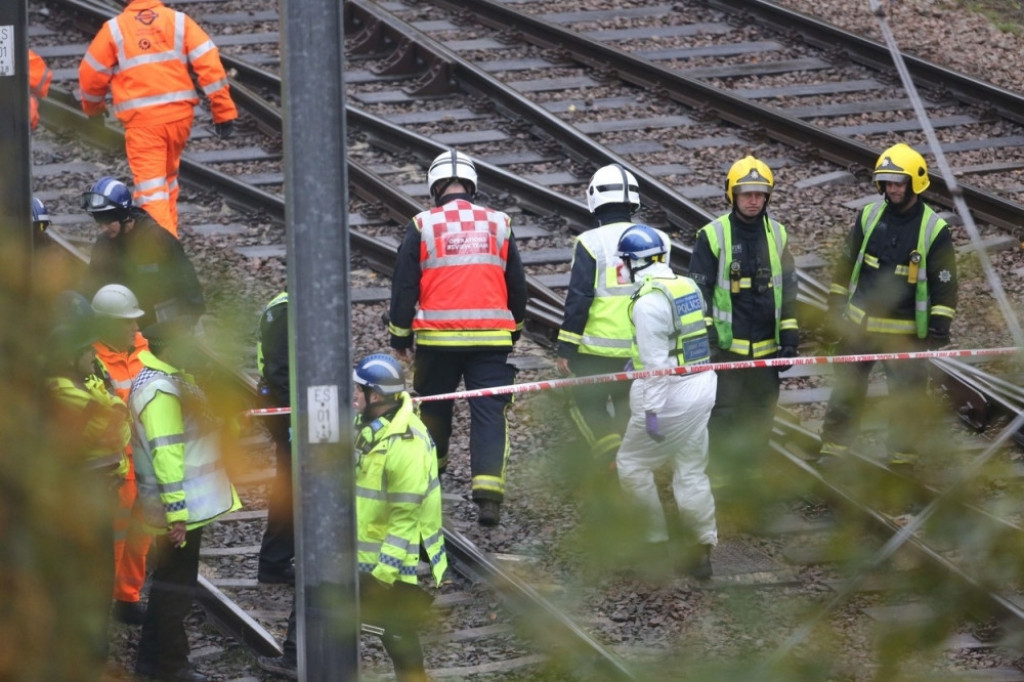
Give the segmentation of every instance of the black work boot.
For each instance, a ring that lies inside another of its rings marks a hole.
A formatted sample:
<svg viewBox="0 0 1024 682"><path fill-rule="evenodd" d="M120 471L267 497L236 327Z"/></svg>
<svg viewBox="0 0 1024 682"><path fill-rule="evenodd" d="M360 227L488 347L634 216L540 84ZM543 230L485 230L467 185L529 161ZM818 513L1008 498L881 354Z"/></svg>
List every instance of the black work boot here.
<svg viewBox="0 0 1024 682"><path fill-rule="evenodd" d="M500 509L501 503L495 500L485 499L477 500L478 510L478 524L487 527L493 527L498 525L500 520Z"/></svg>
<svg viewBox="0 0 1024 682"><path fill-rule="evenodd" d="M292 679L298 679L297 662L294 658L285 655L276 657L264 656L258 656L256 660L258 667L265 671L273 673Z"/></svg>
<svg viewBox="0 0 1024 682"><path fill-rule="evenodd" d="M133 602L117 600L113 604L112 617L118 622L129 625L142 625L146 612L146 607L137 601Z"/></svg>
<svg viewBox="0 0 1024 682"><path fill-rule="evenodd" d="M696 550L696 555L689 560L689 564L686 571L690 576L698 580L705 581L711 579L713 572L710 556L713 548L712 545L700 545Z"/></svg>

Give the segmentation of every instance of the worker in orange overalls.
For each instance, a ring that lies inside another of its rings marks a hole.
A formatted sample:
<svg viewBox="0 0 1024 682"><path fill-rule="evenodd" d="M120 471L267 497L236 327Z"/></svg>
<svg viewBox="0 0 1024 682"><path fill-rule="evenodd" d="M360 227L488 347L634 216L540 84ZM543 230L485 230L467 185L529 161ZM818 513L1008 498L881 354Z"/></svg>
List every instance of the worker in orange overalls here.
<svg viewBox="0 0 1024 682"><path fill-rule="evenodd" d="M37 128L39 119L37 98L43 98L47 97L53 74L42 57L29 48L28 53L29 58L30 116L30 125L32 132Z"/></svg>
<svg viewBox="0 0 1024 682"><path fill-rule="evenodd" d="M149 349L148 342L138 329L138 319L144 315L133 292L121 284L108 284L98 289L91 302L98 338L93 344L97 358L103 365L109 385L121 400L127 402L132 380L144 368L138 354ZM124 481L118 491L118 509L114 521L114 598L113 617L120 622L133 625L142 625L146 610L141 603L141 590L146 578L146 556L152 541L152 536L146 532L138 514L133 514L137 495L137 488L131 448L127 449L129 468Z"/></svg>
<svg viewBox="0 0 1024 682"><path fill-rule="evenodd" d="M190 65L204 94L209 98L217 135L222 139L230 138L238 113L230 95L227 77L216 47L205 31L184 13L167 8L158 0L131 0L123 13L104 23L78 68L83 110L90 116L101 115L106 109L105 99L109 89L112 95L114 112L124 125L126 152L134 177L134 203L145 209L159 224L177 237L178 221L176 204L179 192L178 173L180 158L188 138L199 97L190 75Z"/></svg>

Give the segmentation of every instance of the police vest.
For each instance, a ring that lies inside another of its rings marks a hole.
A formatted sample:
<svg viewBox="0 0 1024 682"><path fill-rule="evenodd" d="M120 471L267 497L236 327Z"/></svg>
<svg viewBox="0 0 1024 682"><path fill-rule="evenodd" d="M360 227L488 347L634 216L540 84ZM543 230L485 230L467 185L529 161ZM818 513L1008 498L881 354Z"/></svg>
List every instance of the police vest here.
<svg viewBox="0 0 1024 682"><path fill-rule="evenodd" d="M733 318L731 279L732 229L729 215L724 215L701 229L708 238L709 246L719 262L713 293L712 316L718 336L718 346L743 356L762 357L775 353L778 349L779 334L781 323L783 277L780 254L784 251L788 237L784 226L771 218L765 217L765 233L768 247L771 276L770 283L773 289L775 324L775 334L773 339L760 341L752 344L751 340L734 339L732 324ZM739 287L749 289L752 285L751 278L740 278ZM791 321L792 328L796 330L796 320Z"/></svg>
<svg viewBox="0 0 1024 682"><path fill-rule="evenodd" d="M517 326L509 307L505 275L511 231L509 218L506 214L462 200L456 200L416 215L413 220L421 236L420 260L421 270L419 308L412 324L418 345L445 346L512 346L511 335Z"/></svg>
<svg viewBox="0 0 1024 682"><path fill-rule="evenodd" d="M189 391L180 384L186 379L150 367L147 358L156 359L147 352L142 357L147 365L132 383L131 408L134 426L133 447L139 499L146 524L162 530L178 516L189 530L205 525L220 515L240 508L241 504L227 476L220 453L220 434L193 396L184 396ZM141 418L143 410L159 408L150 404L160 393L175 397L179 405L166 417L170 433L148 434ZM183 445L183 459L161 457L159 461L155 457L157 449Z"/></svg>
<svg viewBox="0 0 1024 682"><path fill-rule="evenodd" d="M653 293L663 295L674 311L674 348L670 353L678 366L706 363L710 358L710 349L703 309L703 303L700 291L691 279L682 277L666 280L647 277L631 298L628 313L632 325L633 323L632 308L640 297ZM635 369L640 370L644 369L634 337L632 348L632 356Z"/></svg>
<svg viewBox="0 0 1024 682"><path fill-rule="evenodd" d="M628 312L631 294L636 290L622 261L617 255L619 239L624 231L634 224L621 221L584 232L579 236L579 241L595 259L595 279L593 285L593 298L583 332L578 341L578 352L605 357L630 357L633 338ZM574 341L570 338L563 339L560 331L560 340Z"/></svg>
<svg viewBox="0 0 1024 682"><path fill-rule="evenodd" d="M861 214L864 235L857 258L853 266L849 287L847 316L854 323L860 325L867 319L865 330L874 333L905 334L915 334L922 339L927 336L929 311L928 306L929 299L927 269L927 255L937 234L948 225L946 221L941 218L925 203L923 207L916 248L917 262L917 275L915 287L915 320L903 320L892 318L869 317L864 310L853 303L862 266L865 262L871 263L873 258L877 268L877 259L869 255L865 255L870 236L877 225L885 208L885 202L875 202L864 207ZM901 274L901 267L909 274L910 264L897 266L897 274Z"/></svg>
<svg viewBox="0 0 1024 682"><path fill-rule="evenodd" d="M259 374L262 376L264 372L264 365L265 365L262 345L263 327L273 314L272 309L279 305L288 305L288 292L282 292L269 301L262 312L258 327L257 342L257 365Z"/></svg>
<svg viewBox="0 0 1024 682"><path fill-rule="evenodd" d="M416 414L409 394L404 392L398 397L402 404L391 417L380 417L367 424L357 423L356 453L358 457L355 480L356 490L357 554L358 568L387 584L398 581L416 585L421 542L425 550L435 579L439 585L448 566L442 530L442 504L435 446L425 426Z"/></svg>

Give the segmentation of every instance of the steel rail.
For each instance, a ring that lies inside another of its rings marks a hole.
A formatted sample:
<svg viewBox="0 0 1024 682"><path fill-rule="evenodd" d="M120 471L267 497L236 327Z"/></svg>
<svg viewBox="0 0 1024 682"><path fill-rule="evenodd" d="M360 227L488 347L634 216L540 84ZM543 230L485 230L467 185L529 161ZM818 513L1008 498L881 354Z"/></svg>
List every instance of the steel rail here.
<svg viewBox="0 0 1024 682"><path fill-rule="evenodd" d="M606 673L610 672L616 676L624 676L623 679L632 679L632 678L628 671L624 669L618 661L613 657L607 659L602 658L601 661ZM258 636L255 640L245 642L248 646L258 646L256 647L264 646L265 648L260 652L269 655L273 655L279 653L280 651L276 646L276 641L275 643L271 637L269 643ZM96 129L97 137L100 138L110 135L112 131L106 126L102 126L103 130L101 133L99 129L95 124L92 124L92 128ZM260 198L259 205L267 206L264 200L268 197L281 202L281 212L283 216L283 201L276 197L262 193L266 196ZM233 617L230 611L230 607L223 604L223 601L221 606L226 606L228 610L225 620L229 620ZM245 196L253 196L247 192L236 190L236 193ZM465 562L472 561L470 554L462 560ZM183 172L188 173L190 172L183 163ZM454 534L452 537L453 546L456 541ZM490 570L490 567L484 567L479 570ZM545 620L544 623L549 626L550 622ZM216 174L212 176L203 176L208 177L216 178ZM555 613L564 618L557 610ZM238 620L245 621L244 617ZM226 600L229 605L231 600ZM220 185L219 178L217 184ZM253 641L257 643L254 645ZM244 184L243 182L238 184ZM357 182L357 186L360 186ZM374 196L380 196L379 194ZM405 215L409 215L407 212ZM370 245L368 241L367 245ZM263 644L260 644L261 640ZM359 167L352 165L357 168ZM56 102L54 104L56 107Z"/></svg>
<svg viewBox="0 0 1024 682"><path fill-rule="evenodd" d="M802 13L764 0L704 0L711 7L749 17L758 25L766 25L783 34L799 35L804 42L824 50L842 53L851 61L879 71L889 71L894 68L887 48L882 43L854 34ZM901 53L917 86L947 92L961 102L981 107L1017 124L1024 124L1024 95L997 86L906 53Z"/></svg>
<svg viewBox="0 0 1024 682"><path fill-rule="evenodd" d="M470 90L482 93L514 117L521 117L538 127L573 156L597 166L612 162L621 163L643 181L644 195L653 197L658 209L668 216L696 229L716 218L681 196L655 177L636 167L479 69L416 29L373 4L355 0L348 1L363 12L382 41L388 39L381 27L391 30L393 45L413 37L441 63L453 65L456 77ZM479 163L487 171L480 187L499 195L514 187L521 205L537 213L547 212L568 219L573 230L580 232L590 227L592 218L583 204L523 179L498 167ZM237 91L239 100L265 130L274 131L275 108L237 81L280 93L280 78L276 74L229 55L221 55L221 60L232 73L232 87ZM411 145L411 133L348 105L346 114L350 123L374 129L378 146L394 151L407 151ZM230 185L213 170L201 165L189 169L183 156L182 173L199 178L201 183L214 183L229 190L226 194L241 206L255 208L263 204L268 193L241 182ZM825 302L827 289L801 271L797 272L803 286L799 300L814 309ZM80 11L102 20L116 16L118 9L92 0L60 0ZM445 150L445 146L421 136L418 155L425 162ZM692 248L675 239L672 248L688 263ZM532 282L530 286L551 302L552 293ZM346 21L357 28L361 19L350 14Z"/></svg>
<svg viewBox="0 0 1024 682"><path fill-rule="evenodd" d="M195 593L196 599L216 626L226 635L232 637L258 655L265 656L281 656L284 652L275 638L243 609L236 604L206 578L200 575Z"/></svg>
<svg viewBox="0 0 1024 682"><path fill-rule="evenodd" d="M902 526L896 523L887 515L873 508L847 487L828 479L797 454L774 439L769 442L770 448L796 469L813 480L817 488L823 495L837 503L854 510L871 522L882 536L890 540L902 531ZM988 609L1024 629L1024 608L1013 599L987 588L983 578L972 574L943 555L944 554L916 536L909 536L901 547L911 549L960 582L987 605ZM958 508L967 514L976 516L990 527L998 527L1003 537L1011 536L1017 539L1011 546L1019 547L1024 529L1003 519L998 518L971 505L960 504ZM891 477L888 483L908 485L908 479L891 472L884 467L865 458L859 458L860 466L870 467L877 474ZM926 491L933 502L943 493L919 486L917 492Z"/></svg>
<svg viewBox="0 0 1024 682"><path fill-rule="evenodd" d="M507 607L519 614L533 631L545 633L546 644L557 649L561 660L557 665L576 679L631 680L637 679L622 661L541 596L534 588L501 568L489 557L457 530L446 524L444 528L447 552L456 565L463 565L468 573L476 576L498 591Z"/></svg>
<svg viewBox="0 0 1024 682"><path fill-rule="evenodd" d="M368 37L359 41L363 49L373 47L373 40L381 48L412 40L436 62L428 71L443 73L444 77L461 84L466 91L482 97L515 120L524 120L533 128L541 130L552 141L567 150L569 156L579 162L586 162L595 167L617 162L632 172L641 183L643 196L671 221L696 229L712 221L717 217L689 201L661 181L595 141L572 125L557 117L432 38L388 12L382 7L366 0L348 0L348 4L365 13L366 18L355 16L350 19L355 26L363 26ZM798 268L797 275L802 285L797 299L811 310L822 309L827 299L827 288ZM685 272L693 249L677 239L672 240L673 253L683 255L682 263L677 260L673 264L677 271ZM391 134L380 138L381 144L407 133L395 125ZM495 169L503 176L502 183L514 182L517 176ZM589 227L591 220L588 212L578 223ZM349 117L358 110L349 108ZM578 226L570 225L577 231L583 231Z"/></svg>
<svg viewBox="0 0 1024 682"><path fill-rule="evenodd" d="M616 48L521 12L512 5L492 0L430 0L433 4L453 10L461 10L485 25L498 29L518 28L521 40L546 48L559 50L576 61L607 73L614 73L624 81L647 88L667 98L697 109L713 111L722 119L742 127L754 123L768 137L807 153L848 168L873 169L880 150L803 121L779 110L761 105ZM987 222L1005 229L1016 230L1024 223L1024 206L970 186L959 185L974 214ZM943 178L931 173L931 187L923 196L939 204L951 208L953 203Z"/></svg>

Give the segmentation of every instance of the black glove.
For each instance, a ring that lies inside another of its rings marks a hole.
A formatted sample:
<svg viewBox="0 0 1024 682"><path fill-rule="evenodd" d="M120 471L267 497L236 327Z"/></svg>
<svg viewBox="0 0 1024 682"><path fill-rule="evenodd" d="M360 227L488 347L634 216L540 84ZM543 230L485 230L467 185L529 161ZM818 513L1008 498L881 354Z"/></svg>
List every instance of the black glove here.
<svg viewBox="0 0 1024 682"><path fill-rule="evenodd" d="M521 337L521 330L511 331L511 340L512 344L515 344Z"/></svg>
<svg viewBox="0 0 1024 682"><path fill-rule="evenodd" d="M830 294L829 298L828 309L824 323L823 335L823 339L826 345L837 345L845 336L849 323L845 317L845 313L847 305L847 299L845 295Z"/></svg>
<svg viewBox="0 0 1024 682"><path fill-rule="evenodd" d="M938 350L950 344L950 337L948 333L949 332L929 327L926 339L925 337L925 344L928 350Z"/></svg>
<svg viewBox="0 0 1024 682"><path fill-rule="evenodd" d="M926 346L930 350L937 350L946 346L950 343L949 328L950 330L951 319L943 316L929 316L927 335L924 341Z"/></svg>
<svg viewBox="0 0 1024 682"><path fill-rule="evenodd" d="M215 131L220 140L226 140L232 137L234 129L234 120L229 120L224 122L215 124Z"/></svg>
<svg viewBox="0 0 1024 682"><path fill-rule="evenodd" d="M788 345L784 345L779 350L777 356L779 358L794 358L798 356L798 350L796 346ZM775 366L779 373L783 373L793 368L793 365L777 365Z"/></svg>

